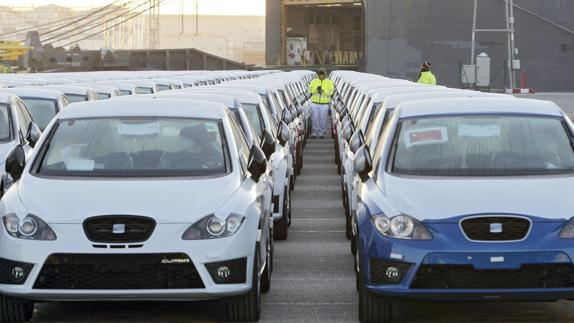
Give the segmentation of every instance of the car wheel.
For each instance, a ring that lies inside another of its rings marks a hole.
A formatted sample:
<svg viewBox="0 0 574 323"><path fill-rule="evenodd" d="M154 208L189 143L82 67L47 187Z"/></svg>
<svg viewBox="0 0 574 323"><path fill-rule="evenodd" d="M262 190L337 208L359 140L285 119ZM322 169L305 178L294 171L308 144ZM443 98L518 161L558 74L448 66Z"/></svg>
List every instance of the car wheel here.
<svg viewBox="0 0 574 323"><path fill-rule="evenodd" d="M274 234L273 232L274 239L279 240L287 240L288 236L289 219L291 210L290 209L290 191L287 187L285 189L283 201L283 213L280 219L273 224L273 228Z"/></svg>
<svg viewBox="0 0 574 323"><path fill-rule="evenodd" d="M263 271L261 275L261 292L266 293L270 290L271 286L271 261L272 263L271 255L272 251L271 250L271 239L268 239L267 245L266 248L266 263Z"/></svg>
<svg viewBox="0 0 574 323"><path fill-rule="evenodd" d="M374 293L368 291L363 285L362 280L361 266L359 261L357 276L357 288L359 292L359 321L365 323L387 323L392 321L392 303L386 300L384 300Z"/></svg>
<svg viewBox="0 0 574 323"><path fill-rule="evenodd" d="M225 313L227 321L244 322L255 322L260 319L261 307L261 276L259 273L259 264L258 251L256 248L253 270L253 278L252 289L246 294L228 299L225 303Z"/></svg>
<svg viewBox="0 0 574 323"><path fill-rule="evenodd" d="M27 322L31 320L33 315L34 307L34 303L31 301L21 299L17 299L4 296L0 294L0 322Z"/></svg>

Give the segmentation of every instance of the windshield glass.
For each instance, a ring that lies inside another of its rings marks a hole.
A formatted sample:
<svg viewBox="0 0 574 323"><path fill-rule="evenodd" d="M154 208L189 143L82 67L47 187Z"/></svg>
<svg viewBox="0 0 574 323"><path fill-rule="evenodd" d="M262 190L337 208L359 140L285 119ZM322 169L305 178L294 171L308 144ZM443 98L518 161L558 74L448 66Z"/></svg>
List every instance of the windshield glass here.
<svg viewBox="0 0 574 323"><path fill-rule="evenodd" d="M479 115L475 116L455 116L407 119L400 123L395 145L395 152L392 173L419 175L530 175L569 173L574 172L574 153L571 136L559 118L526 116L490 116Z"/></svg>
<svg viewBox="0 0 574 323"><path fill-rule="evenodd" d="M105 100L111 98L111 95L106 93L97 93L98 96L100 100Z"/></svg>
<svg viewBox="0 0 574 323"><path fill-rule="evenodd" d="M83 102L88 101L88 99L86 95L71 94L67 93L66 94L66 95L71 103L79 102Z"/></svg>
<svg viewBox="0 0 574 323"><path fill-rule="evenodd" d="M22 98L33 117L35 122L42 131L43 131L58 112L57 108L57 104L56 100L47 99L31 98Z"/></svg>
<svg viewBox="0 0 574 323"><path fill-rule="evenodd" d="M136 89L136 93L139 94L151 94L153 93L153 89L152 88L144 87L137 87Z"/></svg>
<svg viewBox="0 0 574 323"><path fill-rule="evenodd" d="M264 126L260 117L258 109L258 106L254 104L242 104L242 105L247 116L249 120L252 125L257 137L261 139Z"/></svg>
<svg viewBox="0 0 574 323"><path fill-rule="evenodd" d="M161 91L170 90L170 86L168 85L158 84L158 90Z"/></svg>
<svg viewBox="0 0 574 323"><path fill-rule="evenodd" d="M129 90L120 90L120 92L122 96L125 95L130 95L133 93Z"/></svg>
<svg viewBox="0 0 574 323"><path fill-rule="evenodd" d="M193 176L221 174L226 173L226 151L223 147L220 122L212 120L175 118L103 118L68 120L60 121L51 139L47 144L38 173L43 175L70 176Z"/></svg>
<svg viewBox="0 0 574 323"><path fill-rule="evenodd" d="M8 105L0 104L0 142L3 142L11 140L11 128L12 126L10 116L9 107Z"/></svg>

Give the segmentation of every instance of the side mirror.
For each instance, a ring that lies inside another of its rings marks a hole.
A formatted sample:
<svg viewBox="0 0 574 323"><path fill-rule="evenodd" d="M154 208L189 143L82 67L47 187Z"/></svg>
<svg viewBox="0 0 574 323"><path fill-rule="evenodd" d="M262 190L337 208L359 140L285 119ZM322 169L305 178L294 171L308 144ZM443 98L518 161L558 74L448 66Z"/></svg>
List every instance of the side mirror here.
<svg viewBox="0 0 574 323"><path fill-rule="evenodd" d="M42 132L39 128L34 122L30 122L26 136L26 139L31 147L35 147L36 144L40 138Z"/></svg>
<svg viewBox="0 0 574 323"><path fill-rule="evenodd" d="M284 146L290 141L290 131L289 127L286 123L282 121L279 125L278 130L277 137L281 145Z"/></svg>
<svg viewBox="0 0 574 323"><path fill-rule="evenodd" d="M359 148L365 144L363 133L361 129L358 129L352 136L349 141L350 149L353 153L357 152Z"/></svg>
<svg viewBox="0 0 574 323"><path fill-rule="evenodd" d="M350 139L354 131L350 120L343 125L342 138L349 142Z"/></svg>
<svg viewBox="0 0 574 323"><path fill-rule="evenodd" d="M291 124L293 121L293 117L289 110L289 108L288 108L284 110L282 120L287 124Z"/></svg>
<svg viewBox="0 0 574 323"><path fill-rule="evenodd" d="M261 176L266 172L267 168L267 160L265 155L262 149L256 145L253 145L251 149L248 166L248 170L251 174L254 181L258 182Z"/></svg>
<svg viewBox="0 0 574 323"><path fill-rule="evenodd" d="M25 152L22 145L18 145L9 153L6 159L5 165L5 169L8 174L10 174L14 181L15 182L20 179L24 169L26 163L26 159Z"/></svg>
<svg viewBox="0 0 574 323"><path fill-rule="evenodd" d="M356 152L353 167L354 165L354 170L359 176L363 182L367 180L372 169L372 161L369 150L366 145L362 145Z"/></svg>
<svg viewBox="0 0 574 323"><path fill-rule="evenodd" d="M275 151L275 147L276 141L272 134L269 130L265 129L262 135L261 142L261 147L265 155L267 160L269 159L274 152Z"/></svg>
<svg viewBox="0 0 574 323"><path fill-rule="evenodd" d="M0 199L2 198L5 192L5 175L1 175L0 178Z"/></svg>

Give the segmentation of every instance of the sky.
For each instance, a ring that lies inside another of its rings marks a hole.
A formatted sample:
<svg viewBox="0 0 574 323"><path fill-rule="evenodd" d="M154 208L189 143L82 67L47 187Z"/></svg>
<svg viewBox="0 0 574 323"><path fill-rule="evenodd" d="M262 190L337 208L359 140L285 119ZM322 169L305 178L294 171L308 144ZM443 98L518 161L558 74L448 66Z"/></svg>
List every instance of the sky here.
<svg viewBox="0 0 574 323"><path fill-rule="evenodd" d="M195 1L199 1L199 13L207 15L265 15L265 0L183 0L184 4L184 9L187 14L195 14ZM23 7L34 6L39 6L49 4L54 4L73 7L94 7L107 5L113 0L0 0L0 5L5 6ZM166 0L166 3L161 5L160 13L167 14L178 14L180 9L180 0Z"/></svg>

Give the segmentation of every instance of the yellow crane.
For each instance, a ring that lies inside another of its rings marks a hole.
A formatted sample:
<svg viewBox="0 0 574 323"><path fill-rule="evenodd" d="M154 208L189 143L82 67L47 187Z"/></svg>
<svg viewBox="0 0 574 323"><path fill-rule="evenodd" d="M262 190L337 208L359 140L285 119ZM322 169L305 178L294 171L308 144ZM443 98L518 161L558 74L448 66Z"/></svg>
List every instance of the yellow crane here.
<svg viewBox="0 0 574 323"><path fill-rule="evenodd" d="M32 48L22 46L19 41L5 40L0 40L0 61L11 61L16 60L20 57L28 53Z"/></svg>

